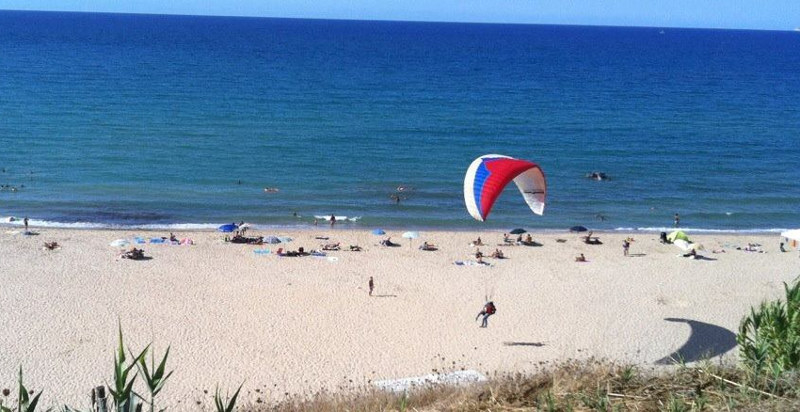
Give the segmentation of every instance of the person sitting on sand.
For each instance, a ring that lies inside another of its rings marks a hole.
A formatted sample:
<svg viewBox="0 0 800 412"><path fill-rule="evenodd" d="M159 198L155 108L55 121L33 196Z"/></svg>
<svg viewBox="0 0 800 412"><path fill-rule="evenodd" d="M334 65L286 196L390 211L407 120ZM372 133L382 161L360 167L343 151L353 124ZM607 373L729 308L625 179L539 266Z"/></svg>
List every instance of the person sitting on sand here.
<svg viewBox="0 0 800 412"><path fill-rule="evenodd" d="M503 259L504 257L502 250L496 249L495 250L492 254L491 257L497 259Z"/></svg>
<svg viewBox="0 0 800 412"><path fill-rule="evenodd" d="M175 243L179 243L179 241L175 235L171 232L170 231L169 237L169 241Z"/></svg>
<svg viewBox="0 0 800 412"><path fill-rule="evenodd" d="M391 237L387 237L386 239L382 240L381 240L380 244L383 246L390 246L390 247L394 246L398 246L398 244L394 243L391 241Z"/></svg>
<svg viewBox="0 0 800 412"><path fill-rule="evenodd" d="M507 244L510 243L512 243L511 239L508 233L504 233L503 236L503 242Z"/></svg>
<svg viewBox="0 0 800 412"><path fill-rule="evenodd" d="M480 327L485 329L488 325L488 317L496 313L496 308L493 302L489 300L484 306L475 319L476 321L482 317L482 322Z"/></svg>
<svg viewBox="0 0 800 412"><path fill-rule="evenodd" d="M532 244L533 242L532 236L529 234L527 234L527 235L524 242L526 244Z"/></svg>
<svg viewBox="0 0 800 412"><path fill-rule="evenodd" d="M55 250L59 248L60 248L60 246L57 242L53 241L54 242L45 242L44 245L44 249L47 250Z"/></svg>
<svg viewBox="0 0 800 412"><path fill-rule="evenodd" d="M349 249L350 251L354 251L359 252L363 250L360 246L356 245L349 245Z"/></svg>
<svg viewBox="0 0 800 412"><path fill-rule="evenodd" d="M786 250L784 246L784 244L785 243L781 242L779 248L781 252L786 252Z"/></svg>
<svg viewBox="0 0 800 412"><path fill-rule="evenodd" d="M482 241L480 237L478 237L477 240L473 241L472 244L474 246L483 246L483 245Z"/></svg>
<svg viewBox="0 0 800 412"><path fill-rule="evenodd" d="M519 234L516 239L516 244L521 244L523 240L522 234Z"/></svg>
<svg viewBox="0 0 800 412"><path fill-rule="evenodd" d="M585 258L584 254L581 253L580 256L576 257L575 260L577 262L587 262L586 258Z"/></svg>

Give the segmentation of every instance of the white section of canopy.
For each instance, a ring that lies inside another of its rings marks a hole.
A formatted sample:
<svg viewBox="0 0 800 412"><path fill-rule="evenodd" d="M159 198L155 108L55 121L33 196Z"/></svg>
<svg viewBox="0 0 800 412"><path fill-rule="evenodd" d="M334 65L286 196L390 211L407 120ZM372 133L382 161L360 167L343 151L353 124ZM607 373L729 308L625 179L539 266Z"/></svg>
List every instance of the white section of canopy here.
<svg viewBox="0 0 800 412"><path fill-rule="evenodd" d="M516 177L514 181L526 202L532 211L538 215L543 215L545 204L545 184L544 177L539 167L529 169Z"/></svg>
<svg viewBox="0 0 800 412"><path fill-rule="evenodd" d="M781 233L781 237L787 238L792 240L799 241L800 243L800 229L794 229L792 230L788 230Z"/></svg>

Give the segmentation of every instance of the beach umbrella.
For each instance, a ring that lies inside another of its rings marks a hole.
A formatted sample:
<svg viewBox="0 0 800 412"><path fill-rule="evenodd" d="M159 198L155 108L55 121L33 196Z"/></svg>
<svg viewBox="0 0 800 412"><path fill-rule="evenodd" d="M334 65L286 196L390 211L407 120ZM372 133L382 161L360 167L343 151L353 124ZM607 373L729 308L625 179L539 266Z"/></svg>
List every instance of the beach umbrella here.
<svg viewBox="0 0 800 412"><path fill-rule="evenodd" d="M110 243L110 246L115 247L126 247L130 245L130 243L128 240L124 239L116 239Z"/></svg>
<svg viewBox="0 0 800 412"><path fill-rule="evenodd" d="M281 242L279 238L275 236L268 236L263 239L263 243L276 244Z"/></svg>
<svg viewBox="0 0 800 412"><path fill-rule="evenodd" d="M525 229L521 228L516 228L512 230L508 233L515 234L522 234L527 232Z"/></svg>
<svg viewBox="0 0 800 412"><path fill-rule="evenodd" d="M218 231L222 232L226 232L226 233L235 231L238 227L236 224L226 224L218 227Z"/></svg>
<svg viewBox="0 0 800 412"><path fill-rule="evenodd" d="M586 227L582 226L572 226L574 227L570 227L569 230L571 232L585 232L589 230Z"/></svg>
<svg viewBox="0 0 800 412"><path fill-rule="evenodd" d="M378 228L372 231L372 234L377 235L384 235L385 233L386 232L382 229Z"/></svg>
<svg viewBox="0 0 800 412"><path fill-rule="evenodd" d="M673 231L666 236L669 241L674 243L677 240L684 240L688 242L689 240L688 236L682 231Z"/></svg>
<svg viewBox="0 0 800 412"><path fill-rule="evenodd" d="M410 247L411 245L411 240L419 237L419 233L415 231L409 231L402 234L402 237L410 240Z"/></svg>

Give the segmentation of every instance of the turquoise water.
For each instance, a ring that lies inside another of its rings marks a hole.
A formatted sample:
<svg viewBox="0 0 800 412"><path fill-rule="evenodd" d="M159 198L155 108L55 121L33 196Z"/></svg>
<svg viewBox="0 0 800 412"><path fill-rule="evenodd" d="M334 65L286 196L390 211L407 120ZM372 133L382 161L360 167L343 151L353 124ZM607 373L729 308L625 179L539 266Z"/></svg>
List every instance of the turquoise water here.
<svg viewBox="0 0 800 412"><path fill-rule="evenodd" d="M0 216L28 216L39 225L86 227L211 227L240 219L262 225L308 226L318 214L357 217L348 227L501 228L557 229L579 224L601 229L665 227L677 211L685 227L709 230L764 231L800 226L800 110L800 34L791 32L341 21L0 11L0 183L18 188L0 190ZM540 163L548 179L548 203L543 217L532 215L513 186L500 197L487 223L472 221L463 204L463 175L471 160L485 153L500 153ZM399 185L410 187L398 205L389 198ZM592 182L584 174L602 170L612 179ZM279 188L278 193L264 193L264 187Z"/></svg>

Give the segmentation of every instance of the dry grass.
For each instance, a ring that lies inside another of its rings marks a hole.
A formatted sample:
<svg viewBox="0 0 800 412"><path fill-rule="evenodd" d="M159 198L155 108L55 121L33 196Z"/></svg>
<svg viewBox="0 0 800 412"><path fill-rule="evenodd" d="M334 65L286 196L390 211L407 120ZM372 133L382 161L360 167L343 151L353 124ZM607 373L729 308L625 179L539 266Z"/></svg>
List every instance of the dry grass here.
<svg viewBox="0 0 800 412"><path fill-rule="evenodd" d="M707 363L693 367L677 366L666 371L642 371L635 366L619 365L605 361L589 360L585 361L570 361L531 375L507 374L495 376L485 383L459 387L441 386L422 388L406 395L388 393L374 389L342 394L322 393L309 398L292 398L274 405L256 404L241 407L244 412L346 411L629 411L800 411L800 377L797 373L784 375L778 379L754 378L740 368Z"/></svg>

